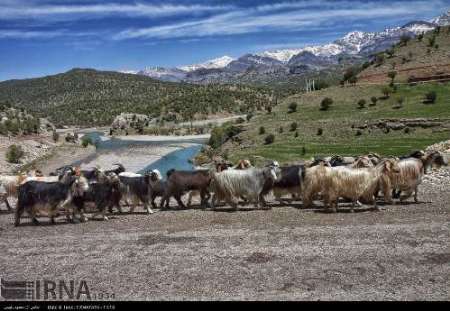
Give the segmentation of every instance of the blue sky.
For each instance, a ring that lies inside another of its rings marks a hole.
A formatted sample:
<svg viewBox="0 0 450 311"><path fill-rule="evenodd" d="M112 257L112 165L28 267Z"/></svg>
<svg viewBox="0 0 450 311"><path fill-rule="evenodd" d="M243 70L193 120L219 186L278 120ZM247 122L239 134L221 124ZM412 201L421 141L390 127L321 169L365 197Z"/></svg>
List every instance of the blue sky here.
<svg viewBox="0 0 450 311"><path fill-rule="evenodd" d="M114 1L84 0L71 1L63 0L0 0L0 80L34 77L63 72L75 67L111 70L140 69L149 66L177 66L200 62L225 55L236 57L249 52L257 52L269 49L288 48L330 42L353 30L378 31L391 26L398 26L413 20L428 20L450 9L450 0L324 0L292 1L286 0L272 1L260 0L226 1L210 0L156 1L147 0L133 1L118 0Z"/></svg>

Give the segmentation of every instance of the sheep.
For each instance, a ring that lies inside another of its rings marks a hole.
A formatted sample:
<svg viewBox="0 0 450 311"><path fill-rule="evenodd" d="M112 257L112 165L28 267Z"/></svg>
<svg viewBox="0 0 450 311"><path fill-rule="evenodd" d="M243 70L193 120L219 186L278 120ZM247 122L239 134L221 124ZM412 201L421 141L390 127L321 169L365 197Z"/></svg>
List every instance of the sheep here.
<svg viewBox="0 0 450 311"><path fill-rule="evenodd" d="M264 186L267 182L274 182L279 180L281 175L279 167L275 165L271 165L261 168L250 168L246 170L226 170L218 173L214 172L211 173L212 178L211 187L214 192L214 197L212 201L214 207L215 199L224 200L236 211L238 207L236 200L243 196L254 202L256 208L261 202L262 193Z"/></svg>
<svg viewBox="0 0 450 311"><path fill-rule="evenodd" d="M359 168L339 167L329 169L325 176L323 185L324 189L325 205L329 204L333 212L336 212L338 199L342 197L348 198L352 201L351 212L354 212L354 206L360 198L373 203L376 210L379 210L376 201L375 194L380 186L384 194L385 202L391 203L391 184L395 174L400 172L397 161L389 159L382 162L375 167L365 168Z"/></svg>
<svg viewBox="0 0 450 311"><path fill-rule="evenodd" d="M441 166L446 164L442 155L439 152L435 151L427 154L423 153L423 157L417 154L419 158L413 157L406 158L399 161L400 174L396 175L393 181L393 188L406 194L400 196L400 202L402 202L410 197L414 192L414 201L418 203L418 186L421 184L423 175L427 173L429 168L434 164Z"/></svg>

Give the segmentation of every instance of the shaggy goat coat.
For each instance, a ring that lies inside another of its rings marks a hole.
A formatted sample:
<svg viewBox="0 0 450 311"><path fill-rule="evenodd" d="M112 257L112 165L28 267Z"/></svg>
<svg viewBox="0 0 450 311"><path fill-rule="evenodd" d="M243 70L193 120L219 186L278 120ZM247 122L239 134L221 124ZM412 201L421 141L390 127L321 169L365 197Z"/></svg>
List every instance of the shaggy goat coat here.
<svg viewBox="0 0 450 311"><path fill-rule="evenodd" d="M275 181L279 179L279 168L271 167L266 167L262 168L250 168L246 170L226 170L219 173L212 173L212 177L211 188L213 189L215 196L212 203L214 204L215 199L224 200L237 210L236 200L241 197L244 197L251 201L255 202L255 205L258 206L260 202L260 195L263 190L265 184L269 181Z"/></svg>
<svg viewBox="0 0 450 311"><path fill-rule="evenodd" d="M363 168L337 167L332 168L320 165L307 169L304 182L303 199L304 206L310 207L313 199L316 194L321 193L324 195L326 205L331 203L336 209L337 205L337 201L339 197L344 197L352 200L353 204L360 198L376 203L374 195L379 187L383 192L385 197L385 201L391 202L391 182L394 175L392 171L396 170L395 163L390 160L386 160L375 167Z"/></svg>
<svg viewBox="0 0 450 311"><path fill-rule="evenodd" d="M344 197L352 200L352 212L355 203L360 198L373 203L376 208L376 201L375 194L379 187L384 194L384 198L386 202L391 202L391 181L394 175L393 171L398 169L393 161L387 160L374 167L370 168L358 168L338 167L330 169L326 179L324 192L325 200L329 203L331 208L337 209L337 202L340 197Z"/></svg>

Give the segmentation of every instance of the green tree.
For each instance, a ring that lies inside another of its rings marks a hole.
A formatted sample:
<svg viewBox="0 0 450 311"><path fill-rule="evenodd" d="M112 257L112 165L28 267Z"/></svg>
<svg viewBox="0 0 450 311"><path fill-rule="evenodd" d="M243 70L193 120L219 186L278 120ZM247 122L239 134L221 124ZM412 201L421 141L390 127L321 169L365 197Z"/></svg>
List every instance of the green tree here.
<svg viewBox="0 0 450 311"><path fill-rule="evenodd" d="M275 136L272 134L270 134L266 136L264 140L266 145L271 144L275 141Z"/></svg>
<svg viewBox="0 0 450 311"><path fill-rule="evenodd" d="M24 152L21 146L19 146L14 144L10 146L9 146L6 153L6 158L9 163L13 163L17 164L20 163L20 159L24 156Z"/></svg>
<svg viewBox="0 0 450 311"><path fill-rule="evenodd" d="M331 98L328 97L324 98L321 102L320 106L320 110L325 111L329 110L329 109L333 103L333 100Z"/></svg>
<svg viewBox="0 0 450 311"><path fill-rule="evenodd" d="M288 109L288 113L292 113L297 111L297 103L295 102L293 102L289 104Z"/></svg>

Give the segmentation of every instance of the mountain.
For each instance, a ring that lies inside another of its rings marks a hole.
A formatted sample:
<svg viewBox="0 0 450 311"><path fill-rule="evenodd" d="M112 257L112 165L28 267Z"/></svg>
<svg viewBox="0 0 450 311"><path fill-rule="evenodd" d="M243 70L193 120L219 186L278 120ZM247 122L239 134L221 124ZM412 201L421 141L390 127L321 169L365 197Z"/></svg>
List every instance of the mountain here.
<svg viewBox="0 0 450 311"><path fill-rule="evenodd" d="M431 20L430 23L440 26L445 26L450 25L450 11L447 12Z"/></svg>
<svg viewBox="0 0 450 311"><path fill-rule="evenodd" d="M234 59L228 56L222 56L222 57L210 60L206 62L200 64L196 64L185 66L179 67L179 69L184 70L182 71L189 72L194 71L200 69L215 69L222 68L226 67L229 63L233 61Z"/></svg>
<svg viewBox="0 0 450 311"><path fill-rule="evenodd" d="M186 72L182 70L176 68L154 67L150 67L138 72L137 73L137 74L146 76L163 81L170 82L178 82L183 81L186 77Z"/></svg>
<svg viewBox="0 0 450 311"><path fill-rule="evenodd" d="M124 112L142 114L155 118L185 120L193 118L199 118L203 119L213 114L240 114L260 109L272 100L272 91L265 88L258 88L246 86L218 84L204 85L181 83L164 82L141 75L97 70L76 68L64 73L39 78L19 80L12 80L0 82L0 103L6 107L24 108L37 117L48 117L50 121L58 125L72 125L95 126L110 125L114 118Z"/></svg>
<svg viewBox="0 0 450 311"><path fill-rule="evenodd" d="M160 68L140 71L141 74L165 81L182 81L194 83L206 83L217 82L221 83L238 82L278 81L316 72L330 69L335 71L339 58L345 58L357 63L363 61L373 54L383 51L398 43L403 36L413 37L419 34L433 30L437 25L444 26L450 24L450 11L430 21L412 21L402 26L387 28L383 31L373 32L353 31L330 43L300 48L282 49L261 52L252 54L248 53L236 59L226 56L207 61L203 63L173 68Z"/></svg>

